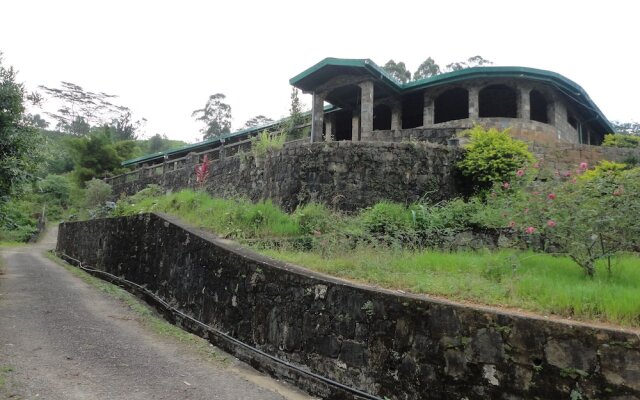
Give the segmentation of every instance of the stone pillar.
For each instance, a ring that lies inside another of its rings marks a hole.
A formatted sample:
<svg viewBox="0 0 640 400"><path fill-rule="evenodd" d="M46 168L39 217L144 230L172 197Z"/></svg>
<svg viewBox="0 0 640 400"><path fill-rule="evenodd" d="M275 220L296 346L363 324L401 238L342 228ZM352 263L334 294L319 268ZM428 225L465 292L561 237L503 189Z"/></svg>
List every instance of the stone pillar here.
<svg viewBox="0 0 640 400"><path fill-rule="evenodd" d="M475 87L471 87L469 90L469 118L473 120L479 118L479 88Z"/></svg>
<svg viewBox="0 0 640 400"><path fill-rule="evenodd" d="M391 123L391 130L394 131L398 131L402 129L402 104L399 102L394 104L392 108Z"/></svg>
<svg viewBox="0 0 640 400"><path fill-rule="evenodd" d="M434 102L431 96L430 97L425 90L424 95L424 99L423 122L423 126L428 126L434 124Z"/></svg>
<svg viewBox="0 0 640 400"><path fill-rule="evenodd" d="M518 118L526 120L530 120L531 116L530 105L530 94L531 88L521 87L519 88L520 96L520 100L518 103L518 107L517 114Z"/></svg>
<svg viewBox="0 0 640 400"><path fill-rule="evenodd" d="M371 81L365 81L359 85L361 88L361 111L360 115L361 123L361 131L362 135L373 132L373 113L374 91L374 83Z"/></svg>
<svg viewBox="0 0 640 400"><path fill-rule="evenodd" d="M313 143L322 141L323 130L324 108L324 101L323 97L318 94L314 92L312 98L312 112L311 135L311 142Z"/></svg>
<svg viewBox="0 0 640 400"><path fill-rule="evenodd" d="M334 135L335 131L335 114L329 114L325 120L324 122L325 126L325 133L324 140L327 142L333 141L335 137Z"/></svg>
<svg viewBox="0 0 640 400"><path fill-rule="evenodd" d="M360 118L358 113L357 115L357 111L353 110L352 121L352 141L359 141L360 139Z"/></svg>

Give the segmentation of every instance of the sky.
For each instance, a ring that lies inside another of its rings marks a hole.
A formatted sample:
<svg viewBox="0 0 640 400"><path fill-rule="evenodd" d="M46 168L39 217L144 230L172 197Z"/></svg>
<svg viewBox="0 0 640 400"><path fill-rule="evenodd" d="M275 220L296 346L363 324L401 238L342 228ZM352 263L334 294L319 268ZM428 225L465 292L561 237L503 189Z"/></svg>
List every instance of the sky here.
<svg viewBox="0 0 640 400"><path fill-rule="evenodd" d="M630 0L590 1L491 1L406 1L392 2L330 0L314 1L184 1L111 0L107 1L21 0L4 2L0 7L0 47L5 65L12 65L19 71L18 79L33 91L40 85L58 86L61 81L73 82L86 90L118 95L117 103L129 107L137 118L146 117L147 122L141 133L147 137L158 133L189 142L200 141L200 125L191 116L192 111L203 107L211 94L224 93L233 115L232 130L240 129L247 120L258 114L277 119L288 116L291 90L289 79L327 57L370 58L380 66L390 59L403 62L413 72L425 58L432 57L441 66L479 55L501 66L521 66L545 69L559 73L581 85L610 120L640 122L640 109L636 100L640 91L637 17L640 7ZM303 95L303 103L310 106L310 95ZM50 102L44 104L44 109L56 107Z"/></svg>

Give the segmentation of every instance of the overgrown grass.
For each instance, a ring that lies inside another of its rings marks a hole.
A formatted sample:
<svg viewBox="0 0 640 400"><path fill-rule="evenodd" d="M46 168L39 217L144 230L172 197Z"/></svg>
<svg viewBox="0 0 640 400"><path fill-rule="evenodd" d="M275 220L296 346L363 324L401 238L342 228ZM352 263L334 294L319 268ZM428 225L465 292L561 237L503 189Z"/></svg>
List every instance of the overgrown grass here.
<svg viewBox="0 0 640 400"><path fill-rule="evenodd" d="M219 362L226 362L227 358L218 352L204 339L189 333L159 317L149 306L130 293L116 285L110 283L93 276L84 271L65 262L52 253L47 253L47 258L62 266L75 276L79 278L103 292L124 303L136 314L138 320L146 327L157 334L176 340L193 348L199 353L209 358Z"/></svg>
<svg viewBox="0 0 640 400"><path fill-rule="evenodd" d="M568 257L519 251L447 252L409 249L399 244L414 229L429 229L439 235L455 229L482 208L479 204L454 201L447 206L433 206L427 209L383 203L363 211L358 216L347 216L332 212L317 204L310 204L288 215L270 202L253 204L248 201L214 199L204 193L187 190L158 197L157 188L151 188L117 204L116 214L122 215L148 211L159 211L174 215L190 223L223 236L234 238L269 256L329 274L385 287L446 297L455 300L509 307L589 321L598 321L636 327L640 326L640 261L637 255L624 255L616 258L610 275L603 265L599 265L595 278L590 278Z"/></svg>
<svg viewBox="0 0 640 400"><path fill-rule="evenodd" d="M401 250L391 251L383 249L360 248L350 252L343 252L324 257L316 253L279 250L260 250L266 255L328 274L394 289L440 296L455 300L518 308L570 318L613 323L628 326L640 327L640 261L637 256L628 255L617 258L611 276L607 273L605 265L600 263L598 274L592 279L584 275L568 258L536 253L511 251L446 253L428 250L416 252Z"/></svg>

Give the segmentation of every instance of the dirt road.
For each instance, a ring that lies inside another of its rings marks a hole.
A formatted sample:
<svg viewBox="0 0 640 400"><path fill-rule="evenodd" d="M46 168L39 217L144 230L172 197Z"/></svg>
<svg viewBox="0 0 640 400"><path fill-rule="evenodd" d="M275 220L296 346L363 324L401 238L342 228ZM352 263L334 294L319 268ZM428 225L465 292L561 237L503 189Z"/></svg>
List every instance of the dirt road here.
<svg viewBox="0 0 640 400"><path fill-rule="evenodd" d="M55 232L50 232L41 244L1 250L5 265L4 274L0 276L0 399L129 399L304 399L309 397L266 377L262 376L235 362L230 364L208 359L188 345L171 338L161 336L141 324L137 315L124 303L104 294L45 257L42 252L55 246Z"/></svg>

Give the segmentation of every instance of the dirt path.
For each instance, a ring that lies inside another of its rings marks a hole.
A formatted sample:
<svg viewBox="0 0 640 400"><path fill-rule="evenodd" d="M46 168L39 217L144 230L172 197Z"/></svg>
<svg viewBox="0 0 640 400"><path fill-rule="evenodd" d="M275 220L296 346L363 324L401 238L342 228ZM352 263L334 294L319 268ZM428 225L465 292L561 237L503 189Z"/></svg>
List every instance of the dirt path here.
<svg viewBox="0 0 640 400"><path fill-rule="evenodd" d="M4 274L0 276L0 399L148 399L304 399L309 397L260 374L237 362L230 364L209 360L189 346L171 338L162 337L141 325L135 313L123 303L103 293L71 274L65 269L44 257L43 251L54 247L56 231L52 231L37 245L3 249Z"/></svg>

